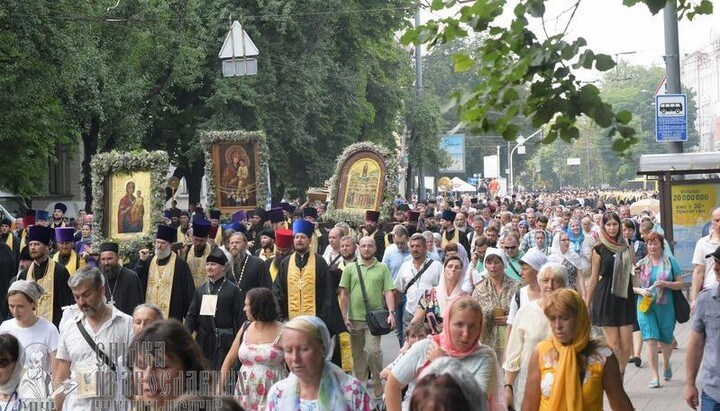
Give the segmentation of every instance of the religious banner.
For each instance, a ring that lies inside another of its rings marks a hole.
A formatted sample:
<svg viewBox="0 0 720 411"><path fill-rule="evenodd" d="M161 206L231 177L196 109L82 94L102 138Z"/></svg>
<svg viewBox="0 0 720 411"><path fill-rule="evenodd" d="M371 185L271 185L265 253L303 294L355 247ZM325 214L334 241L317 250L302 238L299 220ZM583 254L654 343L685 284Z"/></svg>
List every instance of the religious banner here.
<svg viewBox="0 0 720 411"><path fill-rule="evenodd" d="M93 155L91 163L94 221L101 223L93 229L93 248L106 241L117 241L120 245L120 254L127 256L134 254L136 250L148 246L154 239L157 224L162 223L169 164L168 154L163 151L153 151L123 152L114 151Z"/></svg>
<svg viewBox="0 0 720 411"><path fill-rule="evenodd" d="M263 132L229 131L225 132L211 131L201 134L201 143L205 151L206 166L205 173L207 180L207 207L218 209L224 213L229 214L242 209L247 210L257 207L264 208L267 201L268 189L268 163L269 155L265 136Z"/></svg>
<svg viewBox="0 0 720 411"><path fill-rule="evenodd" d="M330 202L328 212L328 218L340 221L353 221L357 223L361 223L366 210L375 210L381 212L381 218L388 218L392 206L392 202L397 191L397 182L396 178L399 168L394 156L388 149L376 144L363 142L347 147L337 160L337 168L330 184Z"/></svg>

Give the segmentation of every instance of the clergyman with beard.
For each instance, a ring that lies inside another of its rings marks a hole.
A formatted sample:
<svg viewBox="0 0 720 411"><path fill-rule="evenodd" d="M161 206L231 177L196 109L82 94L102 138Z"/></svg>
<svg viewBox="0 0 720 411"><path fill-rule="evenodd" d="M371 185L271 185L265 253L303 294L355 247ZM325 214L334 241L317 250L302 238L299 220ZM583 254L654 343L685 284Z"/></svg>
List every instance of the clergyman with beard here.
<svg viewBox="0 0 720 411"><path fill-rule="evenodd" d="M232 281L236 283L240 290L240 301L245 301L245 295L252 289L258 287L264 287L272 290L272 282L266 266L263 260L248 253L248 242L244 232L238 231L233 234L230 238L230 249L231 259L225 265L225 276ZM241 324L247 320L245 313L241 312Z"/></svg>
<svg viewBox="0 0 720 411"><path fill-rule="evenodd" d="M132 316L135 307L145 302L145 298L140 279L135 272L125 267L119 266L119 247L117 243L111 242L105 242L100 245L100 267L106 283L105 290L105 294L108 302L124 313Z"/></svg>
<svg viewBox="0 0 720 411"><path fill-rule="evenodd" d="M176 230L169 226L159 224L154 247L155 255L150 259L150 249L139 249L139 260L135 268L145 291L145 302L157 305L163 314L163 318L173 318L183 322L193 298L195 290L193 278L188 263L171 250L171 246L176 240Z"/></svg>

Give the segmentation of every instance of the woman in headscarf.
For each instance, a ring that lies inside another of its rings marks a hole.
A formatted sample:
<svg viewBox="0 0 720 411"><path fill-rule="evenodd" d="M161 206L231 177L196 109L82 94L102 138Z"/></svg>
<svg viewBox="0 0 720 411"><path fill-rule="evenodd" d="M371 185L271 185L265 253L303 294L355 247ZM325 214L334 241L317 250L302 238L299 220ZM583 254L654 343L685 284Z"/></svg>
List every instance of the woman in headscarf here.
<svg viewBox="0 0 720 411"><path fill-rule="evenodd" d="M487 275L476 287L472 296L481 305L484 317L482 339L482 343L494 349L498 357L502 357L504 351L505 333L511 302L519 287L519 283L509 277L505 273L505 266L506 262L504 254L498 248L487 248L484 263Z"/></svg>
<svg viewBox="0 0 720 411"><path fill-rule="evenodd" d="M291 371L288 377L274 384L270 389L267 399L267 410L295 411L300 410L337 411L370 411L370 396L359 380L345 373L342 369L331 363L333 351L332 341L327 327L319 318L312 316L298 316L286 323L281 335L281 342L284 352L285 362Z"/></svg>
<svg viewBox="0 0 720 411"><path fill-rule="evenodd" d="M509 338L506 351L505 362L503 366L505 373L504 398L509 407L519 410L523 398L530 356L539 342L547 338L550 334L550 328L543 313L544 302L554 290L565 286L565 279L567 272L564 266L556 263L546 263L541 268L537 276L540 292L540 298L526 303L517 313Z"/></svg>
<svg viewBox="0 0 720 411"><path fill-rule="evenodd" d="M621 234L621 222L617 213L607 211L603 216L600 237L600 243L594 247L591 260L591 274L586 298L589 303L593 324L601 326L607 344L614 352L619 364L622 377L631 354L633 326L636 320L635 298L632 290L632 286L637 286L637 279L634 273L634 257L632 248Z"/></svg>
<svg viewBox="0 0 720 411"><path fill-rule="evenodd" d="M546 300L543 311L549 322L552 333L551 337L541 342L534 351L530 359L526 386L522 406L522 411L603 411L603 393L606 394L611 409L616 411L633 410L632 404L624 390L619 372L618 362L611 350L598 341L590 339L590 323L587 308L582 298L576 291L566 288L561 288L550 295Z"/></svg>
<svg viewBox="0 0 720 411"><path fill-rule="evenodd" d="M589 268L585 263L581 256L575 251L573 242L568 232L561 232L556 236L557 242L553 244L553 248L548 260L557 263L562 264L567 270L566 286L579 292L583 297L586 294L584 277L585 271Z"/></svg>
<svg viewBox="0 0 720 411"><path fill-rule="evenodd" d="M445 260L443 277L437 286L426 290L420 299L417 308L413 317L412 322L425 322L433 335L441 333L443 329L443 314L451 301L461 295L465 294L462 290L463 265L459 257L455 256L450 256Z"/></svg>
<svg viewBox="0 0 720 411"><path fill-rule="evenodd" d="M498 362L494 351L489 347L479 344L482 331L483 316L482 309L479 303L469 296L461 296L453 301L447 308L443 325L443 332L416 343L412 347L395 366L389 376L385 389L386 406L388 411L401 411L402 390L417 378L421 371L437 358L443 356L448 356L458 359L469 372L473 375L490 405L492 410L502 409L502 399L499 395L498 378ZM409 398L413 393L407 392Z"/></svg>
<svg viewBox="0 0 720 411"><path fill-rule="evenodd" d="M0 409L16 411L24 408L24 403L18 391L19 385L24 372L24 351L17 338L9 334L2 334L0 337Z"/></svg>

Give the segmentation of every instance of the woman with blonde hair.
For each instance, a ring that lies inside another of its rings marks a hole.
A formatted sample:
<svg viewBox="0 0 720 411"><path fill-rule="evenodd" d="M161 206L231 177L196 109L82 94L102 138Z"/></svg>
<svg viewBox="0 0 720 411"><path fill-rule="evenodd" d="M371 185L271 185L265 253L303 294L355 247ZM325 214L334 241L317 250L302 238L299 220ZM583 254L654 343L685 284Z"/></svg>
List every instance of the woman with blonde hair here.
<svg viewBox="0 0 720 411"><path fill-rule="evenodd" d="M578 292L567 288L562 288L553 292L546 300L543 311L549 322L552 333L551 337L539 343L529 360L528 374L522 406L522 411L556 411L560 410L573 411L577 410L592 411L603 411L603 393L606 394L611 409L617 411L633 410L632 404L624 390L618 366L618 362L611 350L600 342L590 338L590 323L587 307Z"/></svg>
<svg viewBox="0 0 720 411"><path fill-rule="evenodd" d="M288 377L276 383L271 387L267 397L267 410L308 410L331 411L339 410L354 411L370 411L370 396L358 379L347 374L341 369L330 362L333 352L333 345L327 326L316 316L298 316L286 323L281 335L285 362L291 371Z"/></svg>

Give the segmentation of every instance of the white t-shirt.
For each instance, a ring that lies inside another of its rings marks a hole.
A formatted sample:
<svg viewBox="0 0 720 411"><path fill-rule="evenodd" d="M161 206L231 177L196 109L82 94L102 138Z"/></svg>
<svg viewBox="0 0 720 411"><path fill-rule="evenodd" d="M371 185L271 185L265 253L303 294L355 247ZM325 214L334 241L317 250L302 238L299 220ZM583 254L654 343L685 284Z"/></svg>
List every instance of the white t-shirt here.
<svg viewBox="0 0 720 411"><path fill-rule="evenodd" d="M714 272L715 258L711 256L709 258L705 258L706 255L714 252L720 244L719 242L711 240L709 235L699 239L696 244L692 260L693 265L704 265L705 273L703 285L703 289L711 286L716 283L715 274Z"/></svg>
<svg viewBox="0 0 720 411"><path fill-rule="evenodd" d="M437 286L443 273L443 266L437 261L430 259L425 260L431 262L429 266L417 281L416 281L407 289L407 285L415 276L420 271L415 269L412 259L402 263L398 271L398 274L394 281L394 285L397 290L406 294L407 302L404 310L413 315L418 306L419 300L427 289Z"/></svg>
<svg viewBox="0 0 720 411"><path fill-rule="evenodd" d="M22 346L26 351L26 365L31 357L29 351L33 351L33 347L40 346L44 347L51 353L56 351L58 347L59 333L56 327L51 323L42 317L38 317L38 319L33 326L26 328L20 326L15 318L4 321L0 326L0 334L10 334L16 337Z"/></svg>

